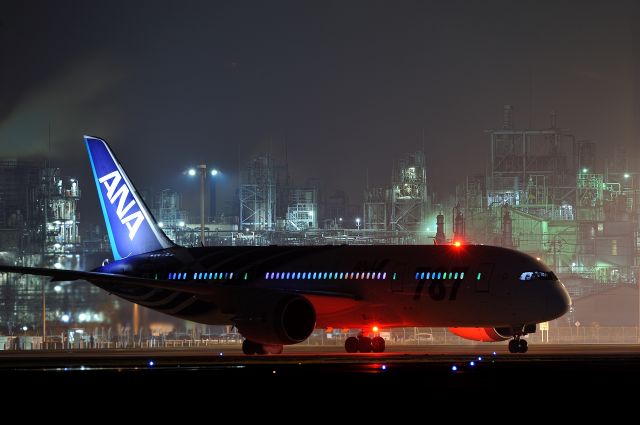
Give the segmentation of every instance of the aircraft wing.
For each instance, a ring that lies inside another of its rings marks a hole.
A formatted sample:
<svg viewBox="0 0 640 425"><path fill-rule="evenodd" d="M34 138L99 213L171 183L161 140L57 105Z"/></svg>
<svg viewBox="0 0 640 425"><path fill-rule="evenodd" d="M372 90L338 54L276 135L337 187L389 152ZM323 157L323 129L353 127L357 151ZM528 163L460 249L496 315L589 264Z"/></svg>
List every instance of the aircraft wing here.
<svg viewBox="0 0 640 425"><path fill-rule="evenodd" d="M188 282L180 283L178 286L174 281L159 280L128 276L119 274L104 273L57 269L22 267L14 266L4 266L0 265L0 272L20 274L27 274L51 277L51 281L68 281L85 280L95 284L106 283L128 283L145 287L171 290L185 292L195 294L209 294L210 292L207 287L193 285Z"/></svg>

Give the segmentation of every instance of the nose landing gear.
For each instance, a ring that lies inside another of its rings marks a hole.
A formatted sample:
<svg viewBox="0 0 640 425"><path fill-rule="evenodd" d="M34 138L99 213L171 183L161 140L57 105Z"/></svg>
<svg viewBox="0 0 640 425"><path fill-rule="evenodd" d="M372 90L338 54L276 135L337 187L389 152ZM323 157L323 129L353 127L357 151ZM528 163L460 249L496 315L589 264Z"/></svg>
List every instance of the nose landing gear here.
<svg viewBox="0 0 640 425"><path fill-rule="evenodd" d="M516 334L513 339L509 342L509 351L512 353L526 353L528 350L528 344L526 340L522 339L521 340L521 335Z"/></svg>

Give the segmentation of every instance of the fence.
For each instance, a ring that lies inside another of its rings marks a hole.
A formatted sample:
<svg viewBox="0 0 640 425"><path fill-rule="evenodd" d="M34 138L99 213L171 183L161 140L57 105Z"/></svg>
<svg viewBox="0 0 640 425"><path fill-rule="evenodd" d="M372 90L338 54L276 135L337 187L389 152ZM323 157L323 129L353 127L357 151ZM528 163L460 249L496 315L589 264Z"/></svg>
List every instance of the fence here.
<svg viewBox="0 0 640 425"><path fill-rule="evenodd" d="M238 334L228 334L215 337L208 337L204 339L167 339L162 337L140 338L118 337L110 341L97 338L92 342L86 339L81 339L71 342L49 337L43 345L41 337L7 336L0 336L0 350L34 350L43 348L50 350L73 349L204 349L241 344L243 338ZM557 327L543 332L539 330L527 337L531 344L639 344L638 327ZM476 345L480 342L466 340L452 334L443 328L415 328L401 328L379 333L385 338L387 345ZM314 346L342 346L347 337L357 335L357 332L339 332L327 333L322 330L317 330L302 344Z"/></svg>

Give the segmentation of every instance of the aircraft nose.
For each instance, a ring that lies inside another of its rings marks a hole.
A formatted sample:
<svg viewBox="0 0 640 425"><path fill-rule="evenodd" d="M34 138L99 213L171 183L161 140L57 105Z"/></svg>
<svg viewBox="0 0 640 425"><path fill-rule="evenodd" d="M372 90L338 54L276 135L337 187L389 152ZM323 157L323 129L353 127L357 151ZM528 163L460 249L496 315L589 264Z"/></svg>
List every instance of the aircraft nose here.
<svg viewBox="0 0 640 425"><path fill-rule="evenodd" d="M565 287L560 281L556 281L547 295L547 313L551 319L554 319L562 316L569 311L571 304L571 299Z"/></svg>

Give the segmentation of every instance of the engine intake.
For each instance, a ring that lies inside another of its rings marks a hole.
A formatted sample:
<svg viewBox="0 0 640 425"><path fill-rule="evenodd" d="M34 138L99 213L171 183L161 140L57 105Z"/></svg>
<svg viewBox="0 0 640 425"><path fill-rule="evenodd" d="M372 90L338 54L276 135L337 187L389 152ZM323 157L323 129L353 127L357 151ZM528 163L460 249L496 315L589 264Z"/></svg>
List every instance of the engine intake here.
<svg viewBox="0 0 640 425"><path fill-rule="evenodd" d="M299 343L307 339L314 329L316 320L315 310L312 304L303 296L288 294L274 296L270 294L259 300L249 301L235 317L233 321L241 334L246 338L262 344L281 344L286 345Z"/></svg>

